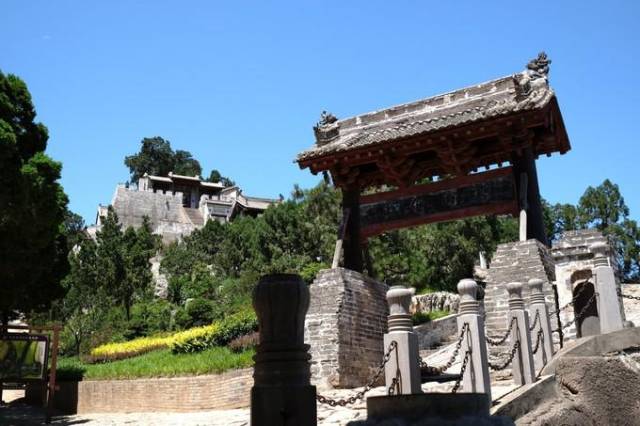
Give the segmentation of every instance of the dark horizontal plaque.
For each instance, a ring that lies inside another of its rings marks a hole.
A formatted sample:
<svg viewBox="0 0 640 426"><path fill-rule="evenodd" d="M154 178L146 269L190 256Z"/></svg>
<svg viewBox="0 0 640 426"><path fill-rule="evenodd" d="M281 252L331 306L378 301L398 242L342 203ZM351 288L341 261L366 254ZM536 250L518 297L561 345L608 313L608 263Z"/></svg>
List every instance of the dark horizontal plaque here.
<svg viewBox="0 0 640 426"><path fill-rule="evenodd" d="M517 211L516 194L514 180L510 167L497 170L414 187L407 190L401 190L361 197L360 216L362 232L365 237L378 234L386 230L485 214L511 213Z"/></svg>

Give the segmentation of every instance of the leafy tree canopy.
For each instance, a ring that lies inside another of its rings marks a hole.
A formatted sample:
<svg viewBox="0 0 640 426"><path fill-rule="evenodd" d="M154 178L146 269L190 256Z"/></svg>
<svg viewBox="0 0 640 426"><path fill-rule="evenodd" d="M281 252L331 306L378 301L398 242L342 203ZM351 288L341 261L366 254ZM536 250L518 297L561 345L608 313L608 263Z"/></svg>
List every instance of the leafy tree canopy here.
<svg viewBox="0 0 640 426"><path fill-rule="evenodd" d="M161 137L155 137L151 138L144 138L141 142L141 150L136 154L125 157L124 163L130 170L132 182L136 182L146 173L151 175L166 176L171 172L178 174L190 176L200 175L202 171L200 164L189 151L179 150L174 152L169 142Z"/></svg>
<svg viewBox="0 0 640 426"><path fill-rule="evenodd" d="M63 225L68 200L59 181L62 166L44 153L47 146L48 132L44 125L35 121L36 113L26 84L17 76L3 74L0 70L0 182L0 268L0 320L6 321L17 312L46 309L52 300L62 295L60 280L69 267L66 259L67 245L63 231Z"/></svg>

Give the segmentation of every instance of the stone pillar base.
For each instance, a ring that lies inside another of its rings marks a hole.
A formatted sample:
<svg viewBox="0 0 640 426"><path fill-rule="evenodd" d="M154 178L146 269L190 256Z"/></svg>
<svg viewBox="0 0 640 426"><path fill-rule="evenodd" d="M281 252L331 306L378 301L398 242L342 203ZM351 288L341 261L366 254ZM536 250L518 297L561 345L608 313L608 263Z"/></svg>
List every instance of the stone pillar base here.
<svg viewBox="0 0 640 426"><path fill-rule="evenodd" d="M315 402L316 392L315 386L290 386L284 387L280 386L268 387L263 386L261 387L254 387L251 392L251 426L258 426L262 425L275 426L316 426L317 422L316 401Z"/></svg>
<svg viewBox="0 0 640 426"><path fill-rule="evenodd" d="M426 394L371 397L367 399L367 420L350 422L348 426L370 426L395 425L399 426L420 425L435 425L444 424L448 426L465 425L507 426L514 423L505 417L489 416L490 400L486 394L468 393L453 394L433 393Z"/></svg>

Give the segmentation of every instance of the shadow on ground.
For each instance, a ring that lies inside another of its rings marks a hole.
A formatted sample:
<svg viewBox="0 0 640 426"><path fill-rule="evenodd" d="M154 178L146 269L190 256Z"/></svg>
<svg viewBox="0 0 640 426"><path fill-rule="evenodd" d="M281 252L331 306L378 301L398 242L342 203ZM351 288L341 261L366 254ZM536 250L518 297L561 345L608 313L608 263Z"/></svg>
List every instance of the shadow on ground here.
<svg viewBox="0 0 640 426"><path fill-rule="evenodd" d="M0 425L5 426L18 426L45 425L45 408L32 406L25 403L20 400L17 400L7 404L0 405ZM74 420L59 413L54 412L51 423L53 425L77 425L87 423L89 420Z"/></svg>

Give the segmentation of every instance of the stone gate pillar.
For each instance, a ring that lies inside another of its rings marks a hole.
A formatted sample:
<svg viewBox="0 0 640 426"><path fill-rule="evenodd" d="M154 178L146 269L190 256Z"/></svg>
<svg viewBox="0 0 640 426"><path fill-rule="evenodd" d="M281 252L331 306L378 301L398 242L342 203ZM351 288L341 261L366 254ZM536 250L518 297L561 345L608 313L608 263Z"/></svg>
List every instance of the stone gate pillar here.
<svg viewBox="0 0 640 426"><path fill-rule="evenodd" d="M513 359L512 371L514 382L518 385L522 385L535 382L536 376L534 366L528 316L524 306L524 301L522 297L522 283L518 282L512 282L506 285L509 295L509 325L515 317L515 324L511 331L510 337L511 349L516 342L519 342L519 347Z"/></svg>
<svg viewBox="0 0 640 426"><path fill-rule="evenodd" d="M413 332L413 324L409 308L414 290L399 286L392 286L386 296L389 304L390 314L388 318L388 328L389 332L384 335L384 345L385 353L389 348L391 343L395 341L397 346L385 366L385 379L387 388L392 387L394 379L399 380L399 394L416 394L421 393L421 374L418 362L419 356L418 336Z"/></svg>
<svg viewBox="0 0 640 426"><path fill-rule="evenodd" d="M486 393L490 402L491 396L490 381L484 321L479 312L478 289L477 283L471 279L463 279L458 283L457 288L460 295L459 312L457 320L459 333L466 324L468 329L463 339L460 354L463 360L467 352L471 351L469 362L463 376L462 385L463 392Z"/></svg>
<svg viewBox="0 0 640 426"><path fill-rule="evenodd" d="M594 255L594 271L598 304L598 314L600 318L600 327L601 333L606 333L623 329L622 308L614 273L613 268L609 265L609 261L606 255L607 244L603 242L597 242L590 246L590 250Z"/></svg>
<svg viewBox="0 0 640 426"><path fill-rule="evenodd" d="M254 384L251 394L251 424L255 426L317 426L316 408L316 388L310 384L309 345L304 344L304 321L309 305L309 291L307 286L298 275L286 274L274 274L262 277L253 293L253 305L258 318L260 338L254 358Z"/></svg>
<svg viewBox="0 0 640 426"><path fill-rule="evenodd" d="M528 281L530 290L529 309L529 317L536 323L530 333L532 342L534 346L538 345L537 353L533 354L536 371L539 370L550 360L554 353L551 326L549 315L542 288L544 282L536 277ZM537 343L539 333L542 340Z"/></svg>

